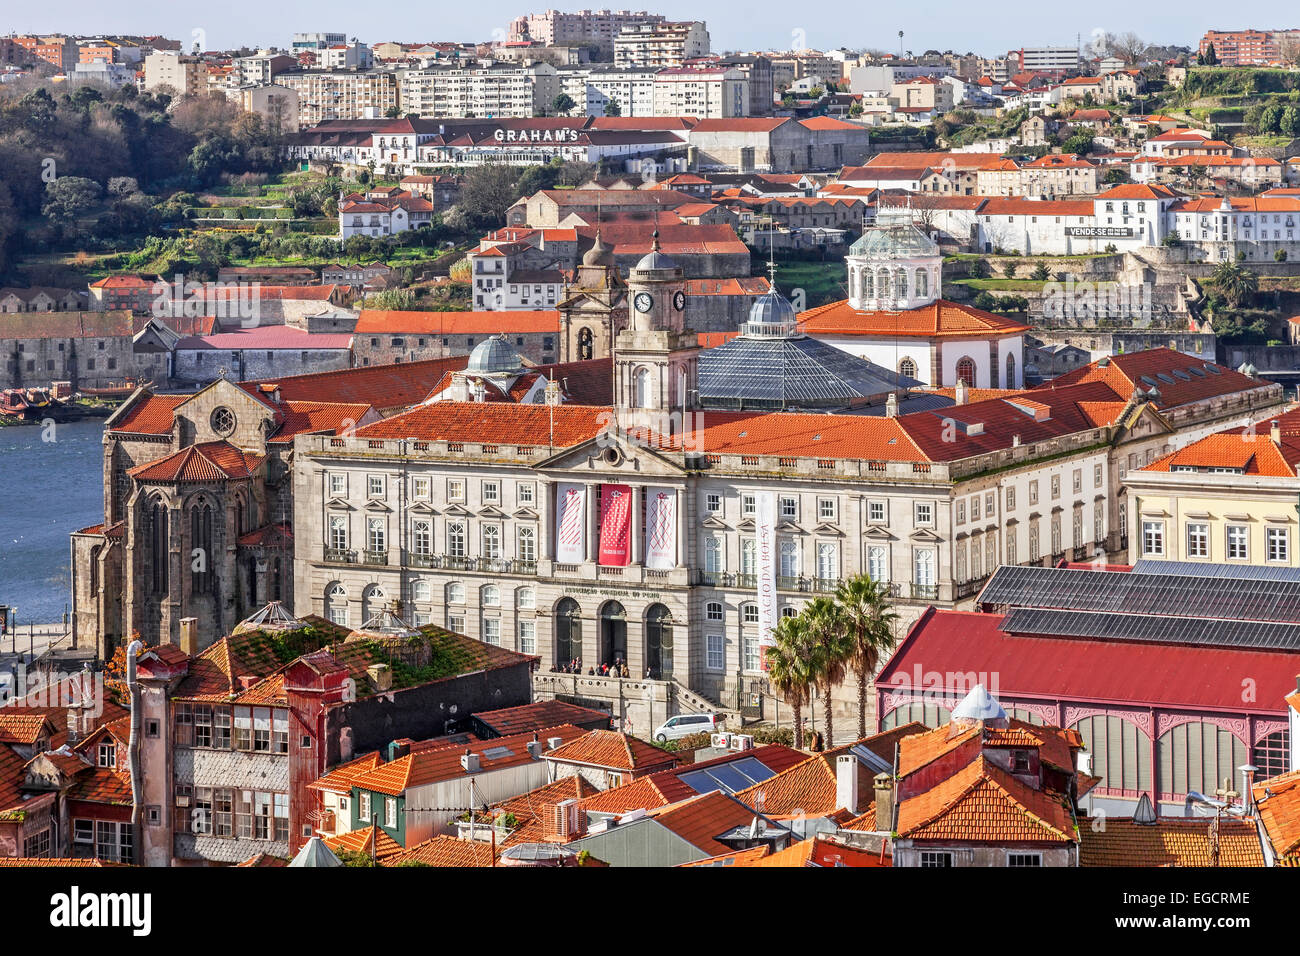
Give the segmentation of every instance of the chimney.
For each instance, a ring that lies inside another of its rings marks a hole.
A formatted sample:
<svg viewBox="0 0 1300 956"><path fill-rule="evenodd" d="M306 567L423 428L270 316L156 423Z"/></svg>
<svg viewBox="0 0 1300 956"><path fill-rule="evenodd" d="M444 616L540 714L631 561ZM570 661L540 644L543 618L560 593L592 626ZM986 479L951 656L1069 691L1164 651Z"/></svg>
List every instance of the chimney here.
<svg viewBox="0 0 1300 956"><path fill-rule="evenodd" d="M367 666L367 678L374 692L382 693L392 689L392 674L391 667L387 664L380 663Z"/></svg>
<svg viewBox="0 0 1300 956"><path fill-rule="evenodd" d="M552 751L557 749L562 745L563 739L559 737L551 737L547 739L547 750Z"/></svg>
<svg viewBox="0 0 1300 956"><path fill-rule="evenodd" d="M467 749L465 753L461 756L460 761L463 768L467 773L475 773L479 771L480 767L480 760L479 755Z"/></svg>
<svg viewBox="0 0 1300 956"><path fill-rule="evenodd" d="M1275 419L1270 422L1270 434L1272 442L1276 445L1280 444L1281 436L1279 420Z"/></svg>
<svg viewBox="0 0 1300 956"><path fill-rule="evenodd" d="M527 749L530 756L534 759L540 758L543 751L540 741L536 740L528 741Z"/></svg>
<svg viewBox="0 0 1300 956"><path fill-rule="evenodd" d="M899 413L899 409L897 393L891 392L886 399L885 414L887 418L896 418Z"/></svg>
<svg viewBox="0 0 1300 956"><path fill-rule="evenodd" d="M468 379L463 372L453 372L451 382L448 390L449 394L449 401L466 402L470 400Z"/></svg>
<svg viewBox="0 0 1300 956"><path fill-rule="evenodd" d="M198 654L197 639L197 617L187 617L180 620L180 647L188 656L193 657Z"/></svg>
<svg viewBox="0 0 1300 956"><path fill-rule="evenodd" d="M1258 768L1248 763L1238 768L1242 776L1242 805L1246 815L1251 815L1253 807L1253 795L1252 791L1254 778Z"/></svg>
<svg viewBox="0 0 1300 956"><path fill-rule="evenodd" d="M847 810L854 814L858 812L859 791L858 764L857 758L852 754L841 754L836 759L836 806Z"/></svg>
<svg viewBox="0 0 1300 956"><path fill-rule="evenodd" d="M874 777L875 809L875 827L876 831L893 832L894 802L894 786L891 774L887 773L880 773Z"/></svg>
<svg viewBox="0 0 1300 956"><path fill-rule="evenodd" d="M958 379L955 389L954 403L959 406L966 404L969 398L969 389L965 379Z"/></svg>
<svg viewBox="0 0 1300 956"><path fill-rule="evenodd" d="M1012 443L1012 447L1019 447L1021 444L1021 435L1017 434L1013 436Z"/></svg>

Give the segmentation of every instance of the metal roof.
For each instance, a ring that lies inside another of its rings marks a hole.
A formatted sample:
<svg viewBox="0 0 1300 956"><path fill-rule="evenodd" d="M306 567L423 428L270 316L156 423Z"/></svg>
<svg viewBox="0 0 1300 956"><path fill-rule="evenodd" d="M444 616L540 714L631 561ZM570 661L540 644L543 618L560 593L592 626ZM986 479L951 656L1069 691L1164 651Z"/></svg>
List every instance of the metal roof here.
<svg viewBox="0 0 1300 956"><path fill-rule="evenodd" d="M743 334L718 347L700 352L698 363L699 402L706 408L771 409L838 408L863 399L923 384L919 382L802 334L785 337L752 337Z"/></svg>
<svg viewBox="0 0 1300 956"><path fill-rule="evenodd" d="M1238 564L1226 564L1141 558L1133 566L1133 572L1151 574L1168 574L1268 581L1300 581L1300 568Z"/></svg>
<svg viewBox="0 0 1300 956"><path fill-rule="evenodd" d="M982 590L977 603L986 607L1022 607L1117 612L1138 615L1168 615L1175 612L1181 616L1246 621L1274 621L1300 623L1300 580L1277 581L1211 576L1200 566L1197 574L1170 574L1034 567L1001 566Z"/></svg>
<svg viewBox="0 0 1300 956"><path fill-rule="evenodd" d="M1032 608L1013 608L1004 619L1000 629L1010 634L1063 636L1111 640L1153 641L1225 647L1300 651L1300 624L1212 619L1166 615L1139 615L1104 612Z"/></svg>

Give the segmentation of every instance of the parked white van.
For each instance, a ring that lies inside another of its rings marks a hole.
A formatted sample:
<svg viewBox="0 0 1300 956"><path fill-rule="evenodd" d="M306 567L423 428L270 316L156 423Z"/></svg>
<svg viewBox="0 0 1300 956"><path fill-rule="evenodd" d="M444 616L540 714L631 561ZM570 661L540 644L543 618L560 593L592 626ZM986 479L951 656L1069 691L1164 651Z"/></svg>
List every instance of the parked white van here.
<svg viewBox="0 0 1300 956"><path fill-rule="evenodd" d="M714 714L682 714L668 719L653 732L654 739L661 742L699 733L713 733L719 730L723 722L721 718Z"/></svg>

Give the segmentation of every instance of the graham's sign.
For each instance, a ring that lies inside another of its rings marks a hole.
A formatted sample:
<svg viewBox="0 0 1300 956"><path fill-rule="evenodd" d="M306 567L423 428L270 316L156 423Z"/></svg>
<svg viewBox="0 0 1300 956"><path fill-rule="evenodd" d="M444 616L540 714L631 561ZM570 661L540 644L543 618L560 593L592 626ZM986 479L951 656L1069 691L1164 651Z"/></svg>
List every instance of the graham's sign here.
<svg viewBox="0 0 1300 956"><path fill-rule="evenodd" d="M1085 238L1132 238L1136 235L1136 231L1129 227L1089 226L1067 226L1064 231L1066 236Z"/></svg>
<svg viewBox="0 0 1300 956"><path fill-rule="evenodd" d="M538 129L527 129L519 130L498 128L495 132L494 137L499 142L578 142L580 130L574 128Z"/></svg>

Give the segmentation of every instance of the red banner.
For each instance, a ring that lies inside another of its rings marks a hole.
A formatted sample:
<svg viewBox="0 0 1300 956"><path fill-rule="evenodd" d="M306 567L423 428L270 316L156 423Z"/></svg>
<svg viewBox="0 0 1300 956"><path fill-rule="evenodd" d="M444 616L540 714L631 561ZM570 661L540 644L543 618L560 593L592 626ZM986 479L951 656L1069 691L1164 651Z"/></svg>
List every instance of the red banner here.
<svg viewBox="0 0 1300 956"><path fill-rule="evenodd" d="M629 485L607 485L601 485L600 498L601 513L599 549L599 564L606 566L625 566L629 564L630 554L631 512L633 496Z"/></svg>

